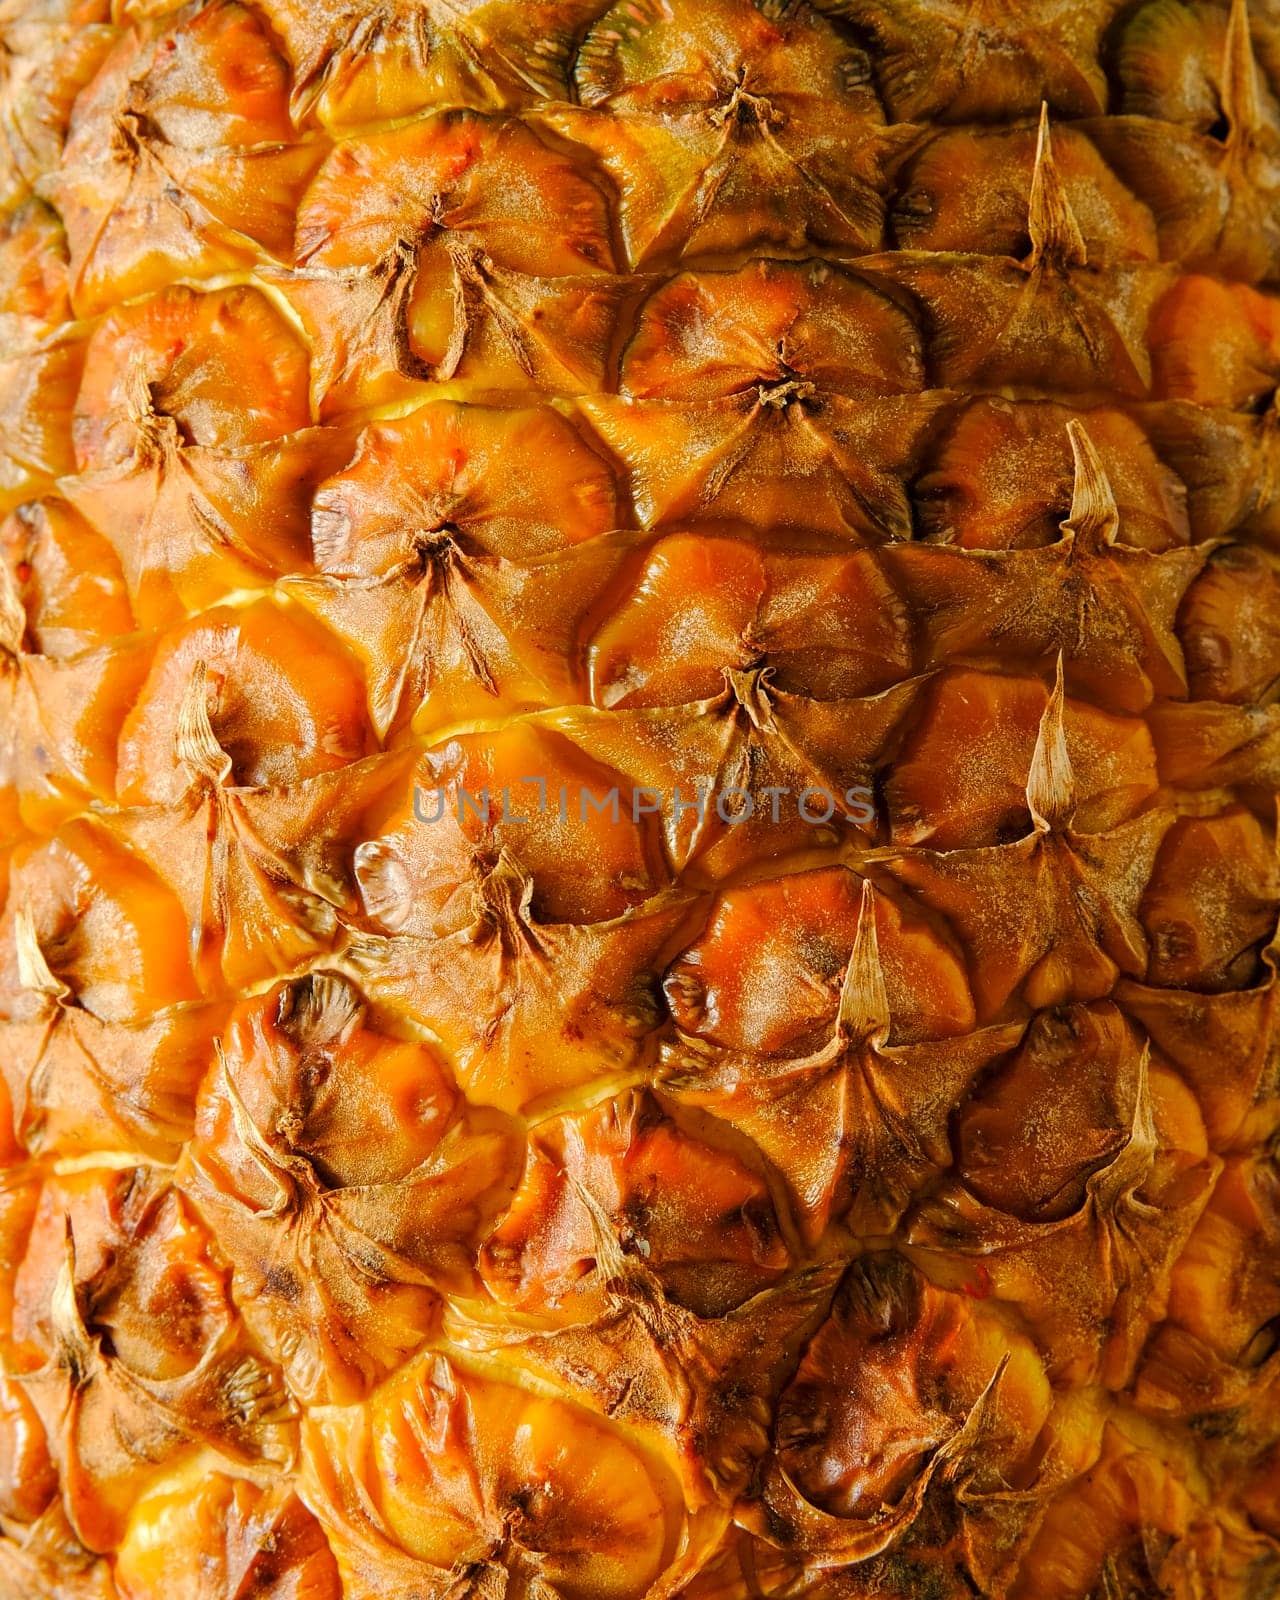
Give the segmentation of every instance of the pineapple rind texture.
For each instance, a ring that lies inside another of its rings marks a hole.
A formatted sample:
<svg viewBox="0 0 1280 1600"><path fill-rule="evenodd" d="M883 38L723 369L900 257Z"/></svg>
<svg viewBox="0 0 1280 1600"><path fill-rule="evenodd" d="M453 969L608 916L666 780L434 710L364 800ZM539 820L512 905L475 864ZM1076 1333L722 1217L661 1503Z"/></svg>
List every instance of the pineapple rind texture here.
<svg viewBox="0 0 1280 1600"><path fill-rule="evenodd" d="M1267 1600L1280 1593L1280 865L1280 9L1270 0L2 0L0 68L0 1598L32 1600Z"/></svg>

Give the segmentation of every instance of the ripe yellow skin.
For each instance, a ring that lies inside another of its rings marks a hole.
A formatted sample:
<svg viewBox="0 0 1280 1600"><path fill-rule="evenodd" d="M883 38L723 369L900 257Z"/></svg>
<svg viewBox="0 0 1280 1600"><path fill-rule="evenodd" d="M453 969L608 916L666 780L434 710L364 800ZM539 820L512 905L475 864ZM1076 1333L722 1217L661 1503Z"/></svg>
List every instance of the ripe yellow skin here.
<svg viewBox="0 0 1280 1600"><path fill-rule="evenodd" d="M13 0L0 27L0 1600L1119 1600L1268 1600L1280 1587L1280 1230L1276 810L1280 769L1280 32L1267 0L283 0Z"/></svg>

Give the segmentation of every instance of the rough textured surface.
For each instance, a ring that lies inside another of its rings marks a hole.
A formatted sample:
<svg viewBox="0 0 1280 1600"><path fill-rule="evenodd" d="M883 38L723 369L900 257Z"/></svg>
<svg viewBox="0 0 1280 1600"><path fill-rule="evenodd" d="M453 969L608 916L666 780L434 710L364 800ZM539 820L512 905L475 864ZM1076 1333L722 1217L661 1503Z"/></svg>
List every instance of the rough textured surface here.
<svg viewBox="0 0 1280 1600"><path fill-rule="evenodd" d="M1280 1592L1280 1079L1275 811L1280 767L1280 11L1272 0L289 0L0 0L0 870L0 1596L17 1600L1269 1600ZM750 821L672 807L700 784L751 791ZM806 786L842 797L826 823L798 814ZM579 808L579 788L620 794L619 816Z"/></svg>

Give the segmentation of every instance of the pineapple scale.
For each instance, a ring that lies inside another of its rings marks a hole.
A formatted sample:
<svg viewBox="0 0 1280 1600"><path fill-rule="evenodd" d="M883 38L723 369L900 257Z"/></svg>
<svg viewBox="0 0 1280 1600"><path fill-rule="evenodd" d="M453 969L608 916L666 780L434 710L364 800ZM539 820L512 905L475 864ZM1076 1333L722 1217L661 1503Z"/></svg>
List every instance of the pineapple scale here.
<svg viewBox="0 0 1280 1600"><path fill-rule="evenodd" d="M1273 1600L1280 1595L1280 399L1280 4L1275 0L124 0L0 1L0 1600Z"/></svg>

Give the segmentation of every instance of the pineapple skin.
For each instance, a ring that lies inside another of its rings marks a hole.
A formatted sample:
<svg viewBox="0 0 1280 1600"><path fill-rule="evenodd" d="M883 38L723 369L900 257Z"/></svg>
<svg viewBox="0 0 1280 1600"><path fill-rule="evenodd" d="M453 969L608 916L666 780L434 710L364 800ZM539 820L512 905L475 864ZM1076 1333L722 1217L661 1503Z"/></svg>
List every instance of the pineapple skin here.
<svg viewBox="0 0 1280 1600"><path fill-rule="evenodd" d="M2 0L0 78L0 1600L1267 1600L1280 1593L1280 1079L1275 808L1280 776L1280 8L1267 0L207 0ZM701 785L752 797L751 818L670 805ZM840 802L824 821L796 806L805 789Z"/></svg>

